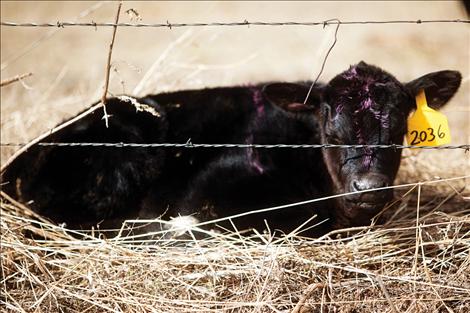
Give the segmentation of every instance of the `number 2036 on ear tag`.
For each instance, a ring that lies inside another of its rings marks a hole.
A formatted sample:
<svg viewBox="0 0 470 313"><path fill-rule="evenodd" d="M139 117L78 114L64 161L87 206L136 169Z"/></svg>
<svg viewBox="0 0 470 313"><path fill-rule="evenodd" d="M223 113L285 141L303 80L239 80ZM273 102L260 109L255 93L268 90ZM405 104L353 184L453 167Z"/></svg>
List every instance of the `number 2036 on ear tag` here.
<svg viewBox="0 0 470 313"><path fill-rule="evenodd" d="M429 107L428 107L424 90L421 90L416 97L416 103L417 109L408 119L408 130L406 138L408 145L425 146L437 146L450 143L451 141L450 133L447 119L445 115Z"/></svg>

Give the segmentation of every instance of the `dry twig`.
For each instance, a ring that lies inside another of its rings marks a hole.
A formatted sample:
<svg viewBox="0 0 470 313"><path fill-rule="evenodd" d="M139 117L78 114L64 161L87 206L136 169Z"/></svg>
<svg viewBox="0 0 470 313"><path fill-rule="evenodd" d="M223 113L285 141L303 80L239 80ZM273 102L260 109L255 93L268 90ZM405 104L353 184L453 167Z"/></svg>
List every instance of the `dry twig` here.
<svg viewBox="0 0 470 313"><path fill-rule="evenodd" d="M15 82L19 81L25 78L33 75L33 73L29 72L30 73L20 74L22 75L17 75L14 77L7 79L1 81L0 83L0 87L3 87Z"/></svg>
<svg viewBox="0 0 470 313"><path fill-rule="evenodd" d="M113 26L113 30L112 39L109 48L107 61L106 68L106 72L104 90L101 100L101 101L103 108L104 113L103 118L105 121L106 126L108 129L109 124L108 120L110 116L108 114L106 108L107 99L106 101L108 90L110 73L112 52L115 39L115 37L119 20L120 11L122 6L122 1L119 2L119 3L117 12L115 20L115 26Z"/></svg>

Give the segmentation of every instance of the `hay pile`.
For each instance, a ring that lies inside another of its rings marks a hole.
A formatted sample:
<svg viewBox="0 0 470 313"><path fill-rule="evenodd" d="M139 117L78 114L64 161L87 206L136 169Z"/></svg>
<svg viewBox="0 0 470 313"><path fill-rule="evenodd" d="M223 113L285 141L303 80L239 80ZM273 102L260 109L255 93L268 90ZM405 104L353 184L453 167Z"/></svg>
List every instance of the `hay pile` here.
<svg viewBox="0 0 470 313"><path fill-rule="evenodd" d="M165 236L108 238L99 233L78 234L52 224L2 194L1 209L1 274L2 306L9 312L319 312L468 312L470 308L470 219L469 201L448 181L453 190L441 198L431 186L409 188L395 206L383 213L384 225L336 231L317 239L302 238L300 234L275 238L268 233L245 236L233 232L206 234L206 238L197 240L191 236L198 230L194 228L186 240Z"/></svg>

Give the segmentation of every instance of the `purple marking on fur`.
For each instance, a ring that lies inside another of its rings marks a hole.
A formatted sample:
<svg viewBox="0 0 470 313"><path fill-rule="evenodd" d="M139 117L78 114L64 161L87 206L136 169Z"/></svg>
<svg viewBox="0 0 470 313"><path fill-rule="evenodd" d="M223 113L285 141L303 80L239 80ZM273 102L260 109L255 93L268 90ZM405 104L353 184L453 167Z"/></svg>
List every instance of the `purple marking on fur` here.
<svg viewBox="0 0 470 313"><path fill-rule="evenodd" d="M356 65L349 67L349 70L345 71L342 75L342 77L348 80L350 80L356 77L357 77L358 73L357 72L357 67Z"/></svg>
<svg viewBox="0 0 470 313"><path fill-rule="evenodd" d="M363 166L368 168L369 169L370 169L373 159L373 155L372 151L368 152L369 151L366 151L371 149L366 149L364 158L363 162Z"/></svg>
<svg viewBox="0 0 470 313"><path fill-rule="evenodd" d="M257 114L257 117L259 117L263 115L264 113L264 109L262 93L258 88L253 87L251 90L253 94L252 96L253 102L255 106Z"/></svg>
<svg viewBox="0 0 470 313"><path fill-rule="evenodd" d="M345 103L347 100L344 100L343 97L341 97L339 102L336 107L335 111L337 116L343 112L344 110ZM353 100L351 99L350 99L349 100Z"/></svg>
<svg viewBox="0 0 470 313"><path fill-rule="evenodd" d="M380 127L384 129L389 129L390 125L389 113L383 112L376 108L376 103L371 97L370 92L373 87L386 85L385 83L376 81L374 77L367 76L365 77L361 76L358 72L357 66L351 66L350 69L341 74L341 77L347 80L350 87L339 90L339 99L335 110L337 114L342 113L346 104L352 104L353 98L357 99L359 105L353 112L355 131L359 144L367 144L363 127L360 122L366 112L371 113L374 118L380 123ZM364 154L363 165L369 168L373 161L373 149L365 147L364 150Z"/></svg>
<svg viewBox="0 0 470 313"><path fill-rule="evenodd" d="M358 77L357 66L355 65L353 66L349 66L351 67L340 76L344 78L345 79L349 81L350 80L357 79ZM353 98L349 96L350 90L348 89L342 89L344 90L339 90L340 95L341 93L341 98L345 97L349 99L350 100ZM344 101L339 101L341 102L337 105L335 110L337 114L341 114L344 109ZM347 99L343 100L347 101Z"/></svg>
<svg viewBox="0 0 470 313"><path fill-rule="evenodd" d="M363 128L359 123L359 114L363 114L367 111L371 112L376 119L380 119L380 113L373 109L374 102L368 95L365 99L360 102L360 107L354 111L354 123L356 127L356 135L358 139L359 144L367 144L363 132ZM368 147L363 148L364 152L363 166L370 169L372 162L373 150Z"/></svg>
<svg viewBox="0 0 470 313"><path fill-rule="evenodd" d="M262 117L265 115L263 97L261 90L255 87L250 88L252 94L252 98L256 111L256 115L254 120L254 124L257 125ZM250 166L256 170L260 174L264 174L265 170L260 161L258 152L252 148L248 148L246 154L247 152L247 158ZM253 134L250 134L245 141L248 145L253 143Z"/></svg>
<svg viewBox="0 0 470 313"><path fill-rule="evenodd" d="M370 100L370 97L367 97L366 99L361 102L362 109L364 110L371 109L372 107L373 102L371 98Z"/></svg>
<svg viewBox="0 0 470 313"><path fill-rule="evenodd" d="M247 151L247 158L250 166L256 170L259 174L263 174L265 170L260 161L259 158L258 152L252 148L249 148L245 151ZM249 135L245 142L248 144L252 144L253 142L253 135Z"/></svg>
<svg viewBox="0 0 470 313"><path fill-rule="evenodd" d="M251 165L259 174L263 174L265 170L264 171L264 167L261 164L259 160L258 153L255 151L253 151L254 156L252 162L251 161Z"/></svg>

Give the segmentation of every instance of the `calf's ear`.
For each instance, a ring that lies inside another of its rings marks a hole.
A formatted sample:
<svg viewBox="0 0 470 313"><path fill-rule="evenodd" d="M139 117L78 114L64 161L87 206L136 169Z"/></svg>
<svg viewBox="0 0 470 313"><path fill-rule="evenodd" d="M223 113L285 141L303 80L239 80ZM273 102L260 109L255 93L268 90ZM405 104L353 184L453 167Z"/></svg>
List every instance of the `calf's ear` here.
<svg viewBox="0 0 470 313"><path fill-rule="evenodd" d="M263 87L262 93L265 98L274 105L278 106L287 111L292 112L310 112L316 110L320 103L321 99L321 92L318 87L314 87L307 98L307 94L309 93L310 86L296 83L273 83ZM308 101L305 101L306 97Z"/></svg>
<svg viewBox="0 0 470 313"><path fill-rule="evenodd" d="M446 71L441 71L430 73L405 84L405 87L410 91L413 96L417 95L419 91L423 89L425 92L428 105L434 109L439 109L447 103L451 99L458 89L461 83L462 75L457 71L444 70Z"/></svg>

